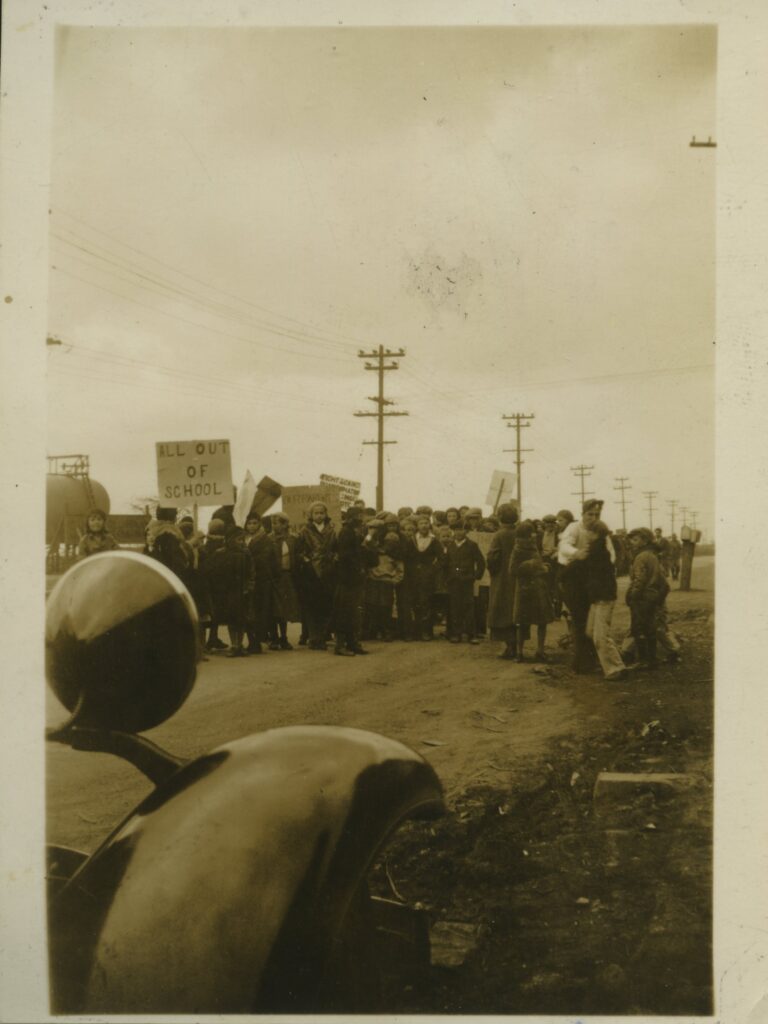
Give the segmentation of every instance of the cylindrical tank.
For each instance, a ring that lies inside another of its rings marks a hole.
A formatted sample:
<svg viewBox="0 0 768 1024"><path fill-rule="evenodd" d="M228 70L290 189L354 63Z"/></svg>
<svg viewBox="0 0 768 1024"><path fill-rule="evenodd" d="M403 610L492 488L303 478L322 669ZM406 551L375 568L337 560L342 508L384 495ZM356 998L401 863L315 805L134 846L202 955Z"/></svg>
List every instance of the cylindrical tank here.
<svg viewBox="0 0 768 1024"><path fill-rule="evenodd" d="M106 489L96 480L60 474L48 474L46 481L46 543L50 545L63 517L79 517L84 522L91 508L96 507L108 514L110 509L110 500ZM92 497L89 494L88 483Z"/></svg>

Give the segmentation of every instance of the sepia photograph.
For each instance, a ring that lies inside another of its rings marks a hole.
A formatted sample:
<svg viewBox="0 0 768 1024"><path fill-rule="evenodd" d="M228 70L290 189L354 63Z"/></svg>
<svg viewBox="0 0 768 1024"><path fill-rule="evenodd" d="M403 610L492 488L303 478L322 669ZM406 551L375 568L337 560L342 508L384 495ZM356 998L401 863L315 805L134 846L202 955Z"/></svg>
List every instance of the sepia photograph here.
<svg viewBox="0 0 768 1024"><path fill-rule="evenodd" d="M39 850L46 861L39 902L44 969L37 996L52 1017L296 1015L714 1018L724 1005L716 951L715 753L734 741L720 721L722 628L714 592L724 523L714 464L722 443L718 288L721 32L716 18L559 20L427 19L312 17L305 4L299 18L46 16L47 109L43 336L34 341L45 464L34 454L38 562L26 567L38 600L41 729Z"/></svg>

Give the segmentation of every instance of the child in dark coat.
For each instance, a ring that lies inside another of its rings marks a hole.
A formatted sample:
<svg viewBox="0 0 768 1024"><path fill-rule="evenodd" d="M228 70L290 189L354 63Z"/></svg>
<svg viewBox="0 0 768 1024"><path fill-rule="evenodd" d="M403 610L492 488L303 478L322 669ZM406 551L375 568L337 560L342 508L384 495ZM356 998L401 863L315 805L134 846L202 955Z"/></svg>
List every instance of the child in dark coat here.
<svg viewBox="0 0 768 1024"><path fill-rule="evenodd" d="M635 640L640 660L638 667L653 669L657 667L657 614L664 605L669 589L662 567L653 548L653 535L648 528L637 528L628 534L629 545L634 556L630 574L630 583L625 598L630 610L631 622L631 633Z"/></svg>
<svg viewBox="0 0 768 1024"><path fill-rule="evenodd" d="M478 545L466 536L466 531L461 524L453 529L453 539L448 546L446 558L451 619L453 634L450 639L452 643L458 643L464 635L469 643L476 644L480 643L475 634L474 582L481 579L485 571L485 560Z"/></svg>
<svg viewBox="0 0 768 1024"><path fill-rule="evenodd" d="M513 618L516 629L516 662L524 662L524 645L530 634L530 626L535 625L537 629L537 647L535 657L537 661L546 661L545 646L547 624L554 619L547 584L547 569L538 548L535 527L531 522L525 522L516 527L514 544L510 564L510 573L515 581L513 609Z"/></svg>
<svg viewBox="0 0 768 1024"><path fill-rule="evenodd" d="M86 522L86 532L79 541L77 553L79 559L101 552L118 549L119 546L113 535L106 530L106 514L99 509L91 509Z"/></svg>
<svg viewBox="0 0 768 1024"><path fill-rule="evenodd" d="M227 529L225 547L212 553L208 566L208 578L214 606L217 610L218 620L227 624L230 637L230 649L227 653L227 657L243 657L247 652L243 649L242 641L248 618L251 592L253 585L253 572L251 558L246 548L244 529L232 525Z"/></svg>

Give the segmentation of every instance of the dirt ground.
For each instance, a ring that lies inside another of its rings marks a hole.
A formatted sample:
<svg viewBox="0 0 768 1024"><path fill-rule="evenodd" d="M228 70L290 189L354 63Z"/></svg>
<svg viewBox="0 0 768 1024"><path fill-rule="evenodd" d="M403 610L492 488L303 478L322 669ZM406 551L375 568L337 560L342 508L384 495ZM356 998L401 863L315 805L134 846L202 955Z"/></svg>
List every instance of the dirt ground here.
<svg viewBox="0 0 768 1024"><path fill-rule="evenodd" d="M496 644L372 643L370 657L343 659L304 649L239 660L213 659L201 665L196 689L175 718L147 735L176 753L191 757L220 743L264 728L297 723L348 725L378 731L407 743L433 764L445 787L449 813L437 822L406 824L373 870L372 891L423 908L431 922L437 950L441 928L463 935L455 966L435 966L397 980L387 995L388 1012L475 1013L606 1013L707 1014L710 1010L713 557L696 558L691 593L673 590L668 600L670 624L682 641L682 662L609 684L600 675L574 676L558 643L562 626L550 630L551 666L498 661ZM150 788L134 769L107 755L77 753L51 746L47 756L49 840L90 851ZM685 773L690 787L670 799L640 788L623 808L602 812L592 798L599 772ZM627 629L627 610L619 603L614 623L615 636ZM65 717L51 696L48 708L49 725Z"/></svg>

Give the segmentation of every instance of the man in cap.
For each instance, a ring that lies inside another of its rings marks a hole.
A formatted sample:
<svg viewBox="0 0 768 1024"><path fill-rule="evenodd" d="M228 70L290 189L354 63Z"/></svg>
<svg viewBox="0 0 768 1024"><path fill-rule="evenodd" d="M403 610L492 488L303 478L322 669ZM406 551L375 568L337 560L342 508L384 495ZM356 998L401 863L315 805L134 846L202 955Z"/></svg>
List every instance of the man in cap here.
<svg viewBox="0 0 768 1024"><path fill-rule="evenodd" d="M473 531L477 531L480 529L482 521L482 510L478 507L469 507L464 518L465 528L468 532Z"/></svg>
<svg viewBox="0 0 768 1024"><path fill-rule="evenodd" d="M590 544L594 538L594 527L599 521L604 501L597 499L591 499L583 503L581 520L570 523L561 534L558 546L558 562L561 569L561 583L563 598L570 614L570 627L573 644L573 668L578 673L587 673L597 664L597 658L594 646L585 634L590 606L584 562L589 551Z"/></svg>

